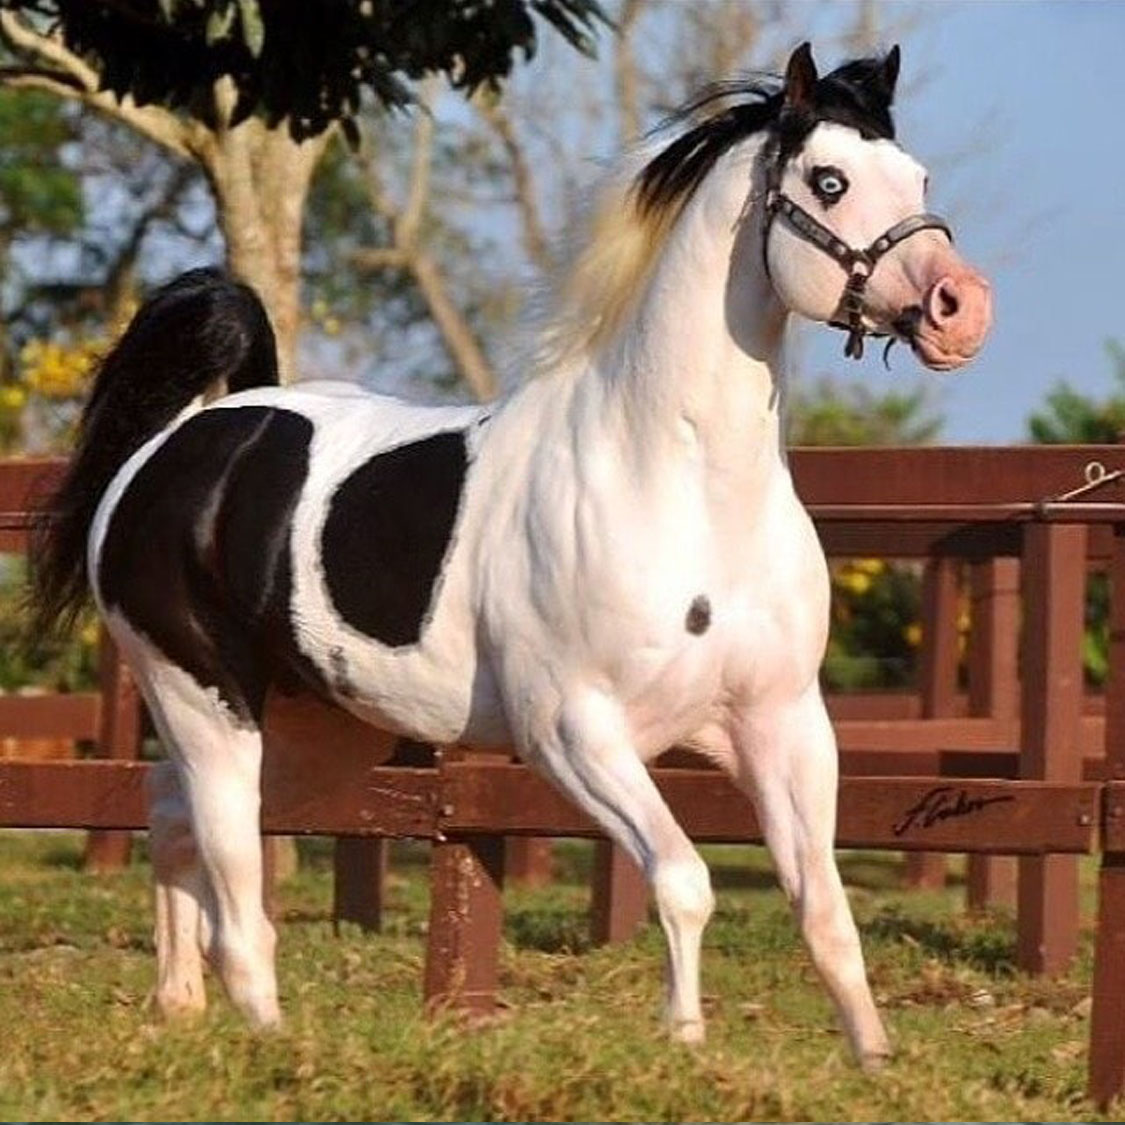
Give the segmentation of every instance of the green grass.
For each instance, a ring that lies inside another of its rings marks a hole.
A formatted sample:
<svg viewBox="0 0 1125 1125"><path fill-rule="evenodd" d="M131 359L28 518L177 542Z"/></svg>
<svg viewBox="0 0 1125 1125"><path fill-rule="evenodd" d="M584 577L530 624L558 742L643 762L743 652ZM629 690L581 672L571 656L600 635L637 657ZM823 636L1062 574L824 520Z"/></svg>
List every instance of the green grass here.
<svg viewBox="0 0 1125 1125"><path fill-rule="evenodd" d="M1014 971L1012 922L999 916L969 921L958 912L959 887L941 894L901 893L895 856L844 855L845 877L864 935L870 974L899 1053L892 1065L872 1079L856 1071L761 851L747 848L707 848L720 904L705 939L703 979L710 1029L706 1046L691 1050L667 1043L658 1023L663 955L659 929L651 925L635 943L592 950L586 936L588 845L560 845L561 878L548 890L508 892L500 1016L485 1027L422 1019L419 1002L426 919L425 848L396 845L387 922L382 935L332 934L330 852L321 840L305 843L302 873L284 887L279 972L287 1025L279 1034L255 1035L244 1029L210 979L211 1009L194 1023L165 1025L149 1002L154 973L147 865L100 879L79 872L80 836L0 833L0 1119L54 1119L951 1120L1099 1120L1083 1097L1090 966L1089 932L1074 974L1053 982L1027 979Z"/></svg>

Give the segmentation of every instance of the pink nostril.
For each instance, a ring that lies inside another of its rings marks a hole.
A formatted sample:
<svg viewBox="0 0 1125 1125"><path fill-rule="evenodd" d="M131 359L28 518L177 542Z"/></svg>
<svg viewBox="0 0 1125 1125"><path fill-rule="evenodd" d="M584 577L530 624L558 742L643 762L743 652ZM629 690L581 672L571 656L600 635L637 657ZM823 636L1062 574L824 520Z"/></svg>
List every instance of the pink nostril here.
<svg viewBox="0 0 1125 1125"><path fill-rule="evenodd" d="M956 290L948 283L943 283L939 285L937 294L941 316L946 319L951 318L957 314L960 306Z"/></svg>
<svg viewBox="0 0 1125 1125"><path fill-rule="evenodd" d="M940 325L957 317L962 308L962 295L954 279L948 276L942 278L931 287L926 303L926 310L932 323Z"/></svg>
<svg viewBox="0 0 1125 1125"><path fill-rule="evenodd" d="M918 353L929 366L951 369L965 362L979 351L992 321L991 294L988 282L972 269L959 264L946 272L939 273L925 290L919 306L914 304L913 340Z"/></svg>

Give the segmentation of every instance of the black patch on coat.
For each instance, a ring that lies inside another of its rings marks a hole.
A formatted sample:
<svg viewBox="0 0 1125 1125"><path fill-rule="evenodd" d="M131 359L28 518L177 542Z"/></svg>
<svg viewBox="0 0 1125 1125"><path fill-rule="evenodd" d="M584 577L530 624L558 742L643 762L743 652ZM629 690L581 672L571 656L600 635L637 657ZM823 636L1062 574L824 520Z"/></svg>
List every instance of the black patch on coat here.
<svg viewBox="0 0 1125 1125"><path fill-rule="evenodd" d="M710 625L712 613L709 599L704 595L698 595L691 602L685 618L685 627L688 633L698 636L706 632Z"/></svg>
<svg viewBox="0 0 1125 1125"><path fill-rule="evenodd" d="M312 423L298 414L261 405L207 410L179 427L142 467L123 494L111 517L99 559L99 583L106 606L116 609L167 658L205 687L214 687L239 719L255 724L260 718L266 690L271 681L286 685L297 679L323 691L320 676L296 648L290 612L292 585L290 533L293 512L307 474Z"/></svg>
<svg viewBox="0 0 1125 1125"><path fill-rule="evenodd" d="M328 590L336 610L352 628L388 646L399 648L419 641L452 540L468 465L465 435L460 430L441 433L377 454L348 476L333 495L322 534L321 549Z"/></svg>

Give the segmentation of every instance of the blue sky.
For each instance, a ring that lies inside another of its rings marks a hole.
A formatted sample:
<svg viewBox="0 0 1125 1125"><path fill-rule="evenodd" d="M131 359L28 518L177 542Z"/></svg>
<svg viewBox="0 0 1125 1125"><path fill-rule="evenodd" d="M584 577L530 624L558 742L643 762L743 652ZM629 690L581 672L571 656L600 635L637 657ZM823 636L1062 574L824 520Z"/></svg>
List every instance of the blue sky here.
<svg viewBox="0 0 1125 1125"><path fill-rule="evenodd" d="M904 53L898 132L903 145L931 168L930 207L952 219L960 251L990 276L995 290L995 322L990 338L977 362L950 377L928 373L902 349L893 353L891 374L883 371L878 347L860 365L844 360L838 334L814 328L802 334L801 372L867 380L873 388L929 386L946 421L941 441L990 445L1022 440L1026 433L1026 419L1060 378L1094 397L1106 395L1114 385L1104 341L1125 335L1125 3L1116 0L927 0L912 6L922 15L915 28L898 36ZM880 6L883 25L894 24L899 4L886 0Z"/></svg>

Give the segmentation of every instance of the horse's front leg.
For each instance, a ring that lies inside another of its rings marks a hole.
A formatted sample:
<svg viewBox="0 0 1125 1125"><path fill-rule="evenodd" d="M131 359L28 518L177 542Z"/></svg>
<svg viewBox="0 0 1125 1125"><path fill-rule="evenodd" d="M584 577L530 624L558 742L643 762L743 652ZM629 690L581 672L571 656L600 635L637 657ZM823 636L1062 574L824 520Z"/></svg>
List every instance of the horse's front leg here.
<svg viewBox="0 0 1125 1125"><path fill-rule="evenodd" d="M653 893L668 947L666 1017L671 1036L683 1042L701 1042L705 1034L699 987L701 938L714 904L708 870L684 831L678 825L633 747L624 714L617 700L598 691L588 690L572 694L538 730L534 721L521 736L528 760L542 770L624 848L644 872Z"/></svg>
<svg viewBox="0 0 1125 1125"><path fill-rule="evenodd" d="M752 796L783 890L792 904L815 965L835 1003L857 1059L866 1070L878 1067L890 1054L890 1046L868 984L859 938L838 871L833 850L836 816L838 765L835 736L818 687L814 683L798 700L765 707L740 715L732 731L735 777Z"/></svg>

